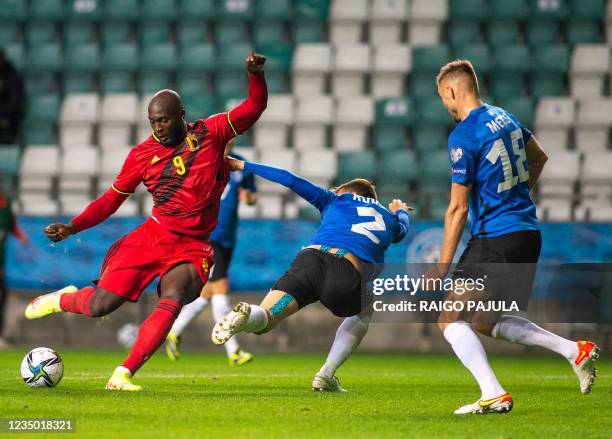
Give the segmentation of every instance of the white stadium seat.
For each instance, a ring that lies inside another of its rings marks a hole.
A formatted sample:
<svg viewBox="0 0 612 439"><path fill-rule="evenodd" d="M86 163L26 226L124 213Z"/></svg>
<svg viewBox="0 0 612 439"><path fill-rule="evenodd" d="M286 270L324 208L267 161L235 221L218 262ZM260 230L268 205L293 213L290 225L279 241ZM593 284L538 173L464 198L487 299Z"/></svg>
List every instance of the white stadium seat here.
<svg viewBox="0 0 612 439"><path fill-rule="evenodd" d="M267 109L254 127L254 143L257 148L284 148L288 143L289 126L294 122L294 100L292 95L272 95L269 97Z"/></svg>
<svg viewBox="0 0 612 439"><path fill-rule="evenodd" d="M572 217L572 205L570 199L563 199L552 198L548 199L544 199L539 202L537 206L537 212L538 218L548 221L555 222L561 222L570 221Z"/></svg>
<svg viewBox="0 0 612 439"><path fill-rule="evenodd" d="M612 185L612 152L608 152L604 153L598 153L586 154L582 169L582 181L592 183L600 183Z"/></svg>
<svg viewBox="0 0 612 439"><path fill-rule="evenodd" d="M307 96L320 94L324 93L326 76L330 72L332 63L332 52L330 44L299 44L294 52L292 65L293 71L293 91L295 95L302 96Z"/></svg>
<svg viewBox="0 0 612 439"><path fill-rule="evenodd" d="M292 150L276 151L264 151L266 150L260 152L260 157L259 159L261 163L278 167L295 173L297 170L296 152ZM266 193L285 193L289 190L283 186L258 177L256 181L258 191Z"/></svg>
<svg viewBox="0 0 612 439"><path fill-rule="evenodd" d="M138 104L139 108L137 114L137 125L145 125L150 127L148 117L148 107L149 103L153 96L153 94L146 94L141 96Z"/></svg>
<svg viewBox="0 0 612 439"><path fill-rule="evenodd" d="M603 92L605 76L608 72L610 63L610 48L605 45L587 44L576 46L572 53L570 73L571 94L579 99L587 99L601 96Z"/></svg>
<svg viewBox="0 0 612 439"><path fill-rule="evenodd" d="M111 185L119 173L124 162L130 150L130 146L115 146L115 147L102 150L99 173L100 175L98 186L98 193L101 193L107 190Z"/></svg>
<svg viewBox="0 0 612 439"><path fill-rule="evenodd" d="M330 40L334 43L339 44L360 42L363 32L363 24L367 19L369 15L369 0L334 0L331 5L330 20Z"/></svg>
<svg viewBox="0 0 612 439"><path fill-rule="evenodd" d="M240 219L256 218L258 217L259 211L258 205L260 202L258 199L258 203L255 205L251 206L245 203L239 203L238 210L238 215Z"/></svg>
<svg viewBox="0 0 612 439"><path fill-rule="evenodd" d="M365 75L371 71L371 50L368 45L358 44L338 46L335 46L332 79L332 88L334 95L339 97L363 94L365 90Z"/></svg>
<svg viewBox="0 0 612 439"><path fill-rule="evenodd" d="M408 42L413 46L438 45L441 40L443 23L446 19L448 14L448 5L447 0L413 0L411 5L410 14L410 20L408 28L409 38Z"/></svg>
<svg viewBox="0 0 612 439"><path fill-rule="evenodd" d="M577 150L587 153L596 152L603 152L606 150L608 143L608 127L585 127L576 129L575 134L575 142Z"/></svg>
<svg viewBox="0 0 612 439"><path fill-rule="evenodd" d="M140 118L138 117L139 109L138 97L133 93L113 93L103 96L102 102L101 123L111 122L129 124L135 124Z"/></svg>
<svg viewBox="0 0 612 439"><path fill-rule="evenodd" d="M612 205L608 202L603 202L600 200L596 200L592 201L582 201L580 205L575 208L575 220L578 221L601 222L612 222Z"/></svg>
<svg viewBox="0 0 612 439"><path fill-rule="evenodd" d="M90 190L91 186L91 178L97 175L98 171L98 151L92 146L85 146L70 150L70 152L65 152L62 156L60 166L60 184L59 186L61 191L78 191L85 192Z"/></svg>
<svg viewBox="0 0 612 439"><path fill-rule="evenodd" d="M330 150L321 150L323 151L302 152L300 158L298 174L302 175L309 179L319 178L329 180L335 177L337 161L337 157L335 152Z"/></svg>
<svg viewBox="0 0 612 439"><path fill-rule="evenodd" d="M374 73L372 77L372 95L376 98L399 97L404 95L404 83L407 73L411 70L412 58L412 52L409 46L405 45L394 44L377 47L375 50L373 68Z"/></svg>
<svg viewBox="0 0 612 439"><path fill-rule="evenodd" d="M551 153L562 152L568 149L569 141L569 134L568 130L553 128L537 128L535 135L547 153Z"/></svg>
<svg viewBox="0 0 612 439"><path fill-rule="evenodd" d="M557 152L550 155L539 179L538 185L540 194L547 197L552 196L571 198L574 193L574 185L579 176L580 164L580 154L576 152Z"/></svg>
<svg viewBox="0 0 612 439"><path fill-rule="evenodd" d="M261 218L277 219L282 218L283 214L283 202L282 195L278 194L261 194L258 199L259 211Z"/></svg>
<svg viewBox="0 0 612 439"><path fill-rule="evenodd" d="M612 123L612 99L608 98L602 98L600 99L591 99L580 102L578 107L577 126L579 127L588 126L586 127L598 126L609 127Z"/></svg>
<svg viewBox="0 0 612 439"><path fill-rule="evenodd" d="M566 97L544 97L537 103L535 118L535 125L539 127L569 127L574 124L575 116L575 102L572 98Z"/></svg>
<svg viewBox="0 0 612 439"><path fill-rule="evenodd" d="M403 22L407 21L408 9L407 0L373 0L370 25L370 43L377 45L391 44L400 42Z"/></svg>
<svg viewBox="0 0 612 439"><path fill-rule="evenodd" d="M58 174L59 168L59 147L56 145L28 145L25 149L21 162L20 175L20 191L41 191L50 192L52 188L53 178Z"/></svg>
<svg viewBox="0 0 612 439"><path fill-rule="evenodd" d="M22 215L35 216L54 216L59 214L59 205L57 201L51 198L49 194L21 192L19 197L20 199L21 210L20 211Z"/></svg>
<svg viewBox="0 0 612 439"><path fill-rule="evenodd" d="M326 146L327 138L327 126L331 125L334 120L334 102L332 96L320 95L318 96L303 97L298 100L296 111L296 123L294 126L294 145L296 149L301 150L321 149Z"/></svg>
<svg viewBox="0 0 612 439"><path fill-rule="evenodd" d="M62 214L68 216L75 216L81 213L87 206L92 200L87 194L83 193L62 193L59 200L60 202Z"/></svg>
<svg viewBox="0 0 612 439"><path fill-rule="evenodd" d="M99 96L94 93L79 93L75 94L67 94L62 103L60 117L60 124L88 123L92 124L98 121L99 115Z"/></svg>
<svg viewBox="0 0 612 439"><path fill-rule="evenodd" d="M333 130L333 146L336 151L346 152L351 151L360 151L366 148L367 132L368 125L372 124L374 116L374 102L372 98L368 96L358 96L349 98L340 99L337 106L336 119L336 123Z"/></svg>

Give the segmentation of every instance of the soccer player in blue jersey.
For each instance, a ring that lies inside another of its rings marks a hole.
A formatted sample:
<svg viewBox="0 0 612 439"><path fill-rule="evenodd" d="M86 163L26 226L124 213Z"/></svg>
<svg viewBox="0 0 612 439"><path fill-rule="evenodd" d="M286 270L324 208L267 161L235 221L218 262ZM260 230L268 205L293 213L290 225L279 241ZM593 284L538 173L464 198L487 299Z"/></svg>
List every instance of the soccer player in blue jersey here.
<svg viewBox="0 0 612 439"><path fill-rule="evenodd" d="M166 354L172 361L176 361L181 356L180 347L181 335L189 323L199 315L210 301L214 320L217 322L230 311L229 296L230 289L229 285L228 272L236 242L236 238L238 223L238 207L240 202L244 202L250 205L255 205L257 198L255 182L253 174L242 171L235 171L230 174L228 183L221 197L221 202L218 217L218 223L211 236L211 243L215 256L215 262L208 281L202 290L200 297L191 303L183 307L167 337L166 344ZM252 361L253 355L240 349L236 339L232 338L224 345L226 350L230 366L240 366ZM241 155L231 152L233 140L226 145L224 154L242 159Z"/></svg>
<svg viewBox="0 0 612 439"><path fill-rule="evenodd" d="M472 237L460 258L452 278L461 280L483 278L492 299L515 299L519 308L524 309L530 294L541 247L541 239L535 206L529 195L541 173L547 157L537 139L508 111L483 103L480 97L477 78L472 64L466 60L456 60L442 67L437 77L438 91L443 105L457 123L448 140L449 156L452 168L450 202L445 217L445 230L439 263L427 274L430 279L444 278L448 272L469 213ZM513 400L509 393L502 387L488 363L485 351L475 332L529 346L540 346L558 353L569 361L578 377L582 393L589 393L596 374L594 363L598 356L598 347L591 341L571 341L547 331L526 319L510 315L445 311L439 317L438 325L457 356L478 382L482 393L480 400L455 410L456 414L504 413L512 410ZM449 299L463 301L477 298L477 291L473 294L449 295Z"/></svg>
<svg viewBox="0 0 612 439"><path fill-rule="evenodd" d="M224 344L239 331L260 334L270 331L280 322L307 305L319 301L335 315L341 317L369 319L370 302L367 293L366 284L376 273L377 269L384 261L384 254L390 244L400 242L405 236L409 228L408 207L400 200L393 200L388 210L378 202L375 188L369 181L361 179L352 180L332 190L327 190L289 172L275 167L229 159L231 170L243 170L288 187L319 210L322 218L321 224L308 246L299 253L288 270L275 284L259 306L240 303L213 328L212 339L215 344ZM341 391L337 377L320 377L321 384Z"/></svg>

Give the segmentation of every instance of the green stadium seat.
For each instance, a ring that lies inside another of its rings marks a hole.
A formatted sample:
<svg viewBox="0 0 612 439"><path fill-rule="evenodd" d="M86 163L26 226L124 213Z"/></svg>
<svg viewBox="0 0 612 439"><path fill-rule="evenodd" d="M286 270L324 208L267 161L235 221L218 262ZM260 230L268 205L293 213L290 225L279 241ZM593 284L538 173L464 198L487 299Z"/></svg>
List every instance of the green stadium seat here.
<svg viewBox="0 0 612 439"><path fill-rule="evenodd" d="M221 44L232 44L246 42L248 38L248 28L246 23L238 21L222 21L216 23L214 35L214 40Z"/></svg>
<svg viewBox="0 0 612 439"><path fill-rule="evenodd" d="M218 70L226 71L227 70L235 70L244 71L245 61L248 54L252 49L251 45L244 43L237 44L219 45L217 50L218 56ZM268 67L266 63L266 68Z"/></svg>
<svg viewBox="0 0 612 439"><path fill-rule="evenodd" d="M99 69L100 57L100 52L98 46L92 43L86 43L82 44L74 44L67 47L64 63L64 70L70 72L94 72Z"/></svg>
<svg viewBox="0 0 612 439"><path fill-rule="evenodd" d="M57 122L60 108L60 99L59 94L55 93L49 94L31 95L28 97L27 106L26 119L34 121L53 122Z"/></svg>
<svg viewBox="0 0 612 439"><path fill-rule="evenodd" d="M450 181L450 164L448 156L448 151L440 151L427 154L422 157L420 164L420 172L419 176L420 182L424 185L433 185L439 182L445 182Z"/></svg>
<svg viewBox="0 0 612 439"><path fill-rule="evenodd" d="M437 96L437 85L435 79L435 74L430 72L431 73L412 73L410 76L409 86L410 95L417 99L426 97Z"/></svg>
<svg viewBox="0 0 612 439"><path fill-rule="evenodd" d="M428 201L428 218L438 220L443 219L445 215L448 208L448 203L447 196L443 195L434 197L429 196ZM440 189L443 190L442 186ZM444 189L448 189L444 187Z"/></svg>
<svg viewBox="0 0 612 439"><path fill-rule="evenodd" d="M138 0L105 0L104 5L104 10L103 12L105 20L111 20L134 21L138 20L140 17L139 4Z"/></svg>
<svg viewBox="0 0 612 439"><path fill-rule="evenodd" d="M131 72L109 71L101 74L99 87L102 94L113 93L125 93L134 91Z"/></svg>
<svg viewBox="0 0 612 439"><path fill-rule="evenodd" d="M29 5L28 20L63 21L66 13L64 0L30 0Z"/></svg>
<svg viewBox="0 0 612 439"><path fill-rule="evenodd" d="M378 100L376 104L376 108L375 119L376 125L400 125L407 126L412 123L414 116L414 107L411 99L407 97L401 98L390 98Z"/></svg>
<svg viewBox="0 0 612 439"><path fill-rule="evenodd" d="M292 19L293 15L292 0L266 0L264 1L258 1L256 8L256 14L258 21L261 19L271 19L288 20Z"/></svg>
<svg viewBox="0 0 612 439"><path fill-rule="evenodd" d="M491 55L488 46L479 44L477 45L462 45L454 49L454 57L460 59L467 59L471 61L478 75L488 74L491 67Z"/></svg>
<svg viewBox="0 0 612 439"><path fill-rule="evenodd" d="M448 127L445 125L416 125L413 127L412 140L412 148L421 156L446 148L448 135Z"/></svg>
<svg viewBox="0 0 612 439"><path fill-rule="evenodd" d="M338 155L337 170L337 182L344 182L356 178L364 178L371 181L374 180L377 166L376 165L376 157L374 151L365 151L361 152L341 153Z"/></svg>
<svg viewBox="0 0 612 439"><path fill-rule="evenodd" d="M64 43L67 47L74 44L95 43L96 41L95 29L93 23L87 22L64 22L63 37Z"/></svg>
<svg viewBox="0 0 612 439"><path fill-rule="evenodd" d="M570 57L571 55L569 47L562 45L550 45L537 48L534 53L533 72L555 73L564 74L569 70Z"/></svg>
<svg viewBox="0 0 612 439"><path fill-rule="evenodd" d="M184 22L177 25L177 40L182 48L183 46L194 44L203 44L209 42L208 28L209 29L207 24L200 22L191 21L187 22Z"/></svg>
<svg viewBox="0 0 612 439"><path fill-rule="evenodd" d="M37 95L55 93L57 93L58 89L54 73L42 72L34 72L36 73L25 72L25 91L27 95Z"/></svg>
<svg viewBox="0 0 612 439"><path fill-rule="evenodd" d="M238 148L243 147L249 147L253 145L252 137L252 133L250 130L234 138L234 142L233 145ZM216 114L219 111L215 111Z"/></svg>
<svg viewBox="0 0 612 439"><path fill-rule="evenodd" d="M22 140L25 145L44 145L57 144L56 127L55 123L32 121L27 121L27 129L22 130Z"/></svg>
<svg viewBox="0 0 612 439"><path fill-rule="evenodd" d="M281 94L290 93L288 75L286 72L280 71L271 70L271 71L266 70L266 78L268 90L269 94Z"/></svg>
<svg viewBox="0 0 612 439"><path fill-rule="evenodd" d="M173 21L177 18L178 4L178 0L141 0L141 17L145 20Z"/></svg>
<svg viewBox="0 0 612 439"><path fill-rule="evenodd" d="M376 150L383 153L405 149L406 137L406 127L402 125L382 124L378 124L374 126L373 135L373 145Z"/></svg>
<svg viewBox="0 0 612 439"><path fill-rule="evenodd" d="M378 175L376 179L377 183L384 183L395 182L401 184L409 183L417 179L418 173L418 167L415 155L413 151L403 150L405 151L399 151L387 152L380 157L378 169Z"/></svg>
<svg viewBox="0 0 612 439"><path fill-rule="evenodd" d="M489 0L489 17L493 20L520 20L526 17L527 13L527 9L525 0Z"/></svg>
<svg viewBox="0 0 612 439"><path fill-rule="evenodd" d="M314 43L324 41L325 37L325 27L324 22L320 21L309 20L307 21L296 21L292 26L294 44L305 43Z"/></svg>
<svg viewBox="0 0 612 439"><path fill-rule="evenodd" d="M77 72L65 72L63 75L63 93L83 93L95 91L96 83L93 74L89 73Z"/></svg>
<svg viewBox="0 0 612 439"><path fill-rule="evenodd" d="M558 21L567 18L569 12L568 1L551 1L533 0L529 0L529 15L530 19L538 20L541 19L553 19Z"/></svg>
<svg viewBox="0 0 612 439"><path fill-rule="evenodd" d="M570 15L572 19L601 20L603 20L605 16L606 4L605 0L570 0Z"/></svg>
<svg viewBox="0 0 612 439"><path fill-rule="evenodd" d="M255 0L243 0L239 1L231 0L218 0L217 11L218 15L226 19L246 21L252 20L255 12Z"/></svg>
<svg viewBox="0 0 612 439"><path fill-rule="evenodd" d="M62 55L60 45L55 43L46 43L42 44L39 44L29 49L27 57L28 71L37 71L58 72L62 67Z"/></svg>
<svg viewBox="0 0 612 439"><path fill-rule="evenodd" d="M415 125L450 125L452 121L448 112L443 106L438 96L430 98L423 98L418 100L416 104L417 111L415 116Z"/></svg>
<svg viewBox="0 0 612 439"><path fill-rule="evenodd" d="M214 45L210 44L191 44L193 45L188 45L182 48L179 61L181 70L190 71L208 72L213 70L215 66L215 60L216 58Z"/></svg>
<svg viewBox="0 0 612 439"><path fill-rule="evenodd" d="M160 22L156 22L144 21L146 22L141 22L138 31L139 42L143 48L149 45L169 42L170 40L171 28L169 23L161 21Z"/></svg>
<svg viewBox="0 0 612 439"><path fill-rule="evenodd" d="M301 19L307 18L310 19L319 19L326 20L329 14L330 4L330 0L296 0L295 4L295 8L296 18Z"/></svg>
<svg viewBox="0 0 612 439"><path fill-rule="evenodd" d="M54 23L50 22L29 22L26 26L25 35L25 39L30 48L42 43L49 43L55 41L56 31L56 27Z"/></svg>
<svg viewBox="0 0 612 439"><path fill-rule="evenodd" d="M590 21L583 20L579 21L572 21L568 23L566 30L566 42L571 45L597 43L601 41L600 30L600 26L598 21Z"/></svg>
<svg viewBox="0 0 612 439"><path fill-rule="evenodd" d="M0 21L23 22L26 18L26 0L4 0L0 8Z"/></svg>
<svg viewBox="0 0 612 439"><path fill-rule="evenodd" d="M15 43L19 41L19 25L15 22L0 22L0 47L10 43Z"/></svg>
<svg viewBox="0 0 612 439"><path fill-rule="evenodd" d="M218 74L215 83L215 92L221 95L236 96L246 96L247 86L247 78L245 73L241 71L229 71Z"/></svg>
<svg viewBox="0 0 612 439"><path fill-rule="evenodd" d="M25 62L25 52L23 44L21 42L17 42L4 45L3 49L7 58L11 63L17 70L22 70Z"/></svg>
<svg viewBox="0 0 612 439"><path fill-rule="evenodd" d="M498 106L513 114L519 122L528 127L532 127L534 116L535 100L529 97L517 97L519 98L510 99L498 102Z"/></svg>
<svg viewBox="0 0 612 439"><path fill-rule="evenodd" d="M321 221L321 213L317 209L310 205L306 206L299 206L298 218L301 220L310 221Z"/></svg>
<svg viewBox="0 0 612 439"><path fill-rule="evenodd" d="M101 26L100 38L104 46L120 43L129 43L131 40L131 26L129 22L123 21L105 21Z"/></svg>
<svg viewBox="0 0 612 439"><path fill-rule="evenodd" d="M267 59L265 65L266 71L274 71L272 70L287 72L291 69L291 65L293 52L293 48L288 45L280 43L264 45L256 47L257 52L265 55Z"/></svg>
<svg viewBox="0 0 612 439"><path fill-rule="evenodd" d="M528 22L526 26L526 43L535 48L545 45L556 44L559 40L559 23L556 21L548 19L549 20L542 20L538 21L534 20Z"/></svg>
<svg viewBox="0 0 612 439"><path fill-rule="evenodd" d="M67 18L71 20L88 21L99 21L102 17L102 1L67 0Z"/></svg>
<svg viewBox="0 0 612 439"><path fill-rule="evenodd" d="M217 0L181 0L179 9L181 17L192 20L200 20L213 19L216 14L216 8Z"/></svg>
<svg viewBox="0 0 612 439"><path fill-rule="evenodd" d="M520 33L519 21L512 21L494 21L489 23L486 34L486 42L492 47L509 46L518 44Z"/></svg>
<svg viewBox="0 0 612 439"><path fill-rule="evenodd" d="M177 60L176 46L172 43L160 43L158 44L152 44L143 48L141 62L141 68L146 70L163 71L167 72L172 71L176 68Z"/></svg>
<svg viewBox="0 0 612 439"><path fill-rule="evenodd" d="M451 46L456 47L466 44L474 44L480 42L481 38L480 26L478 22L472 21L449 21L447 29L447 39Z"/></svg>
<svg viewBox="0 0 612 439"><path fill-rule="evenodd" d="M557 96L566 94L565 91L565 73L559 73L535 72L531 75L530 80L531 96L536 99L538 99L544 96Z"/></svg>
<svg viewBox="0 0 612 439"><path fill-rule="evenodd" d="M409 196L408 183L405 181L386 181L376 181L376 190L378 199L383 205L387 205L394 199L399 198L403 200L408 200Z"/></svg>
<svg viewBox="0 0 612 439"><path fill-rule="evenodd" d="M7 175L12 177L16 176L19 170L20 154L21 149L19 145L3 145L0 149L0 175Z"/></svg>
<svg viewBox="0 0 612 439"><path fill-rule="evenodd" d="M202 95L183 95L183 103L186 113L186 120L192 121L200 118L204 118L215 113L216 107L214 100L214 97Z"/></svg>
<svg viewBox="0 0 612 439"><path fill-rule="evenodd" d="M137 82L138 86L138 92L141 94L151 94L163 89L172 89L172 82L169 74L162 72L153 72L141 71Z"/></svg>
<svg viewBox="0 0 612 439"><path fill-rule="evenodd" d="M254 27L253 34L253 39L256 46L261 45L272 45L278 43L282 43L286 41L286 32L284 23L281 21L268 21L259 23Z"/></svg>
<svg viewBox="0 0 612 439"><path fill-rule="evenodd" d="M444 46L438 46L434 47L418 47L413 50L413 73L422 73L437 74L441 66L447 63L450 59L450 53L448 47Z"/></svg>
<svg viewBox="0 0 612 439"><path fill-rule="evenodd" d="M139 66L139 60L137 46L133 43L119 43L106 46L103 52L103 58L102 69L109 71L124 71L128 72L135 71Z"/></svg>
<svg viewBox="0 0 612 439"><path fill-rule="evenodd" d="M487 15L487 2L484 0L463 0L459 1L449 1L449 13L450 21L459 20L484 20Z"/></svg>
<svg viewBox="0 0 612 439"><path fill-rule="evenodd" d="M182 72L178 74L176 86L179 93L184 96L191 95L206 95L210 94L211 81L207 75L199 73L194 73Z"/></svg>
<svg viewBox="0 0 612 439"><path fill-rule="evenodd" d="M501 101L519 97L523 94L524 88L523 77L521 74L503 73L497 73L490 76L489 92L497 101Z"/></svg>
<svg viewBox="0 0 612 439"><path fill-rule="evenodd" d="M511 46L499 47L495 49L493 57L493 74L523 74L528 73L531 67L531 57L528 47L523 45L515 45Z"/></svg>

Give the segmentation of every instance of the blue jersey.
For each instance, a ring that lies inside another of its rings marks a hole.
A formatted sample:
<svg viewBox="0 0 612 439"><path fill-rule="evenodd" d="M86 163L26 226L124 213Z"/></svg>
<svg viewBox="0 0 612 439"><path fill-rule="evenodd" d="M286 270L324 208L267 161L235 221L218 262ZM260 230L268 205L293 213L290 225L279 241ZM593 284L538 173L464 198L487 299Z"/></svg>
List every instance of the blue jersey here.
<svg viewBox="0 0 612 439"><path fill-rule="evenodd" d="M405 236L409 227L408 212L400 210L394 215L374 199L349 193L338 195L331 191L314 184L285 170L269 166L245 162L245 169L255 174L288 187L315 207L321 212L322 222L319 228L311 240L311 244L324 245L343 249L351 253L363 261L373 263L384 263L384 253L391 243L400 242Z"/></svg>
<svg viewBox="0 0 612 439"><path fill-rule="evenodd" d="M472 184L469 202L469 212L471 223L471 232L474 237L495 237L522 230L539 230L534 204L529 193L529 176L525 145L531 136L531 132L517 121L513 115L500 108L486 104L471 111L468 116L455 127L448 139L449 157L452 168L452 183Z"/></svg>
<svg viewBox="0 0 612 439"><path fill-rule="evenodd" d="M252 192L256 192L256 188L253 174L247 171L232 171L229 180L222 195L218 217L218 223L211 235L211 240L216 242L223 247L230 248L235 246L238 221L239 189L242 188L250 190ZM230 152L230 155L240 160L244 160L241 156Z"/></svg>

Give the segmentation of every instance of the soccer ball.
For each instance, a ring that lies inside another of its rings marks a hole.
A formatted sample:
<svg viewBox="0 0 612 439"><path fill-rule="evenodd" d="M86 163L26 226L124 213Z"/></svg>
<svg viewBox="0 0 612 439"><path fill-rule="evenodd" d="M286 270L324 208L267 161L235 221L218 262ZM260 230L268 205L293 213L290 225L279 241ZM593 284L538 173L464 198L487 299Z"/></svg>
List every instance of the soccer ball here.
<svg viewBox="0 0 612 439"><path fill-rule="evenodd" d="M62 379L64 368L64 364L58 353L51 349L44 347L40 347L32 350L25 356L21 364L21 375L27 386L34 387L55 387Z"/></svg>
<svg viewBox="0 0 612 439"><path fill-rule="evenodd" d="M139 328L137 324L129 323L124 325L118 330L117 335L117 341L123 348L127 349L131 349L135 342L138 334Z"/></svg>

